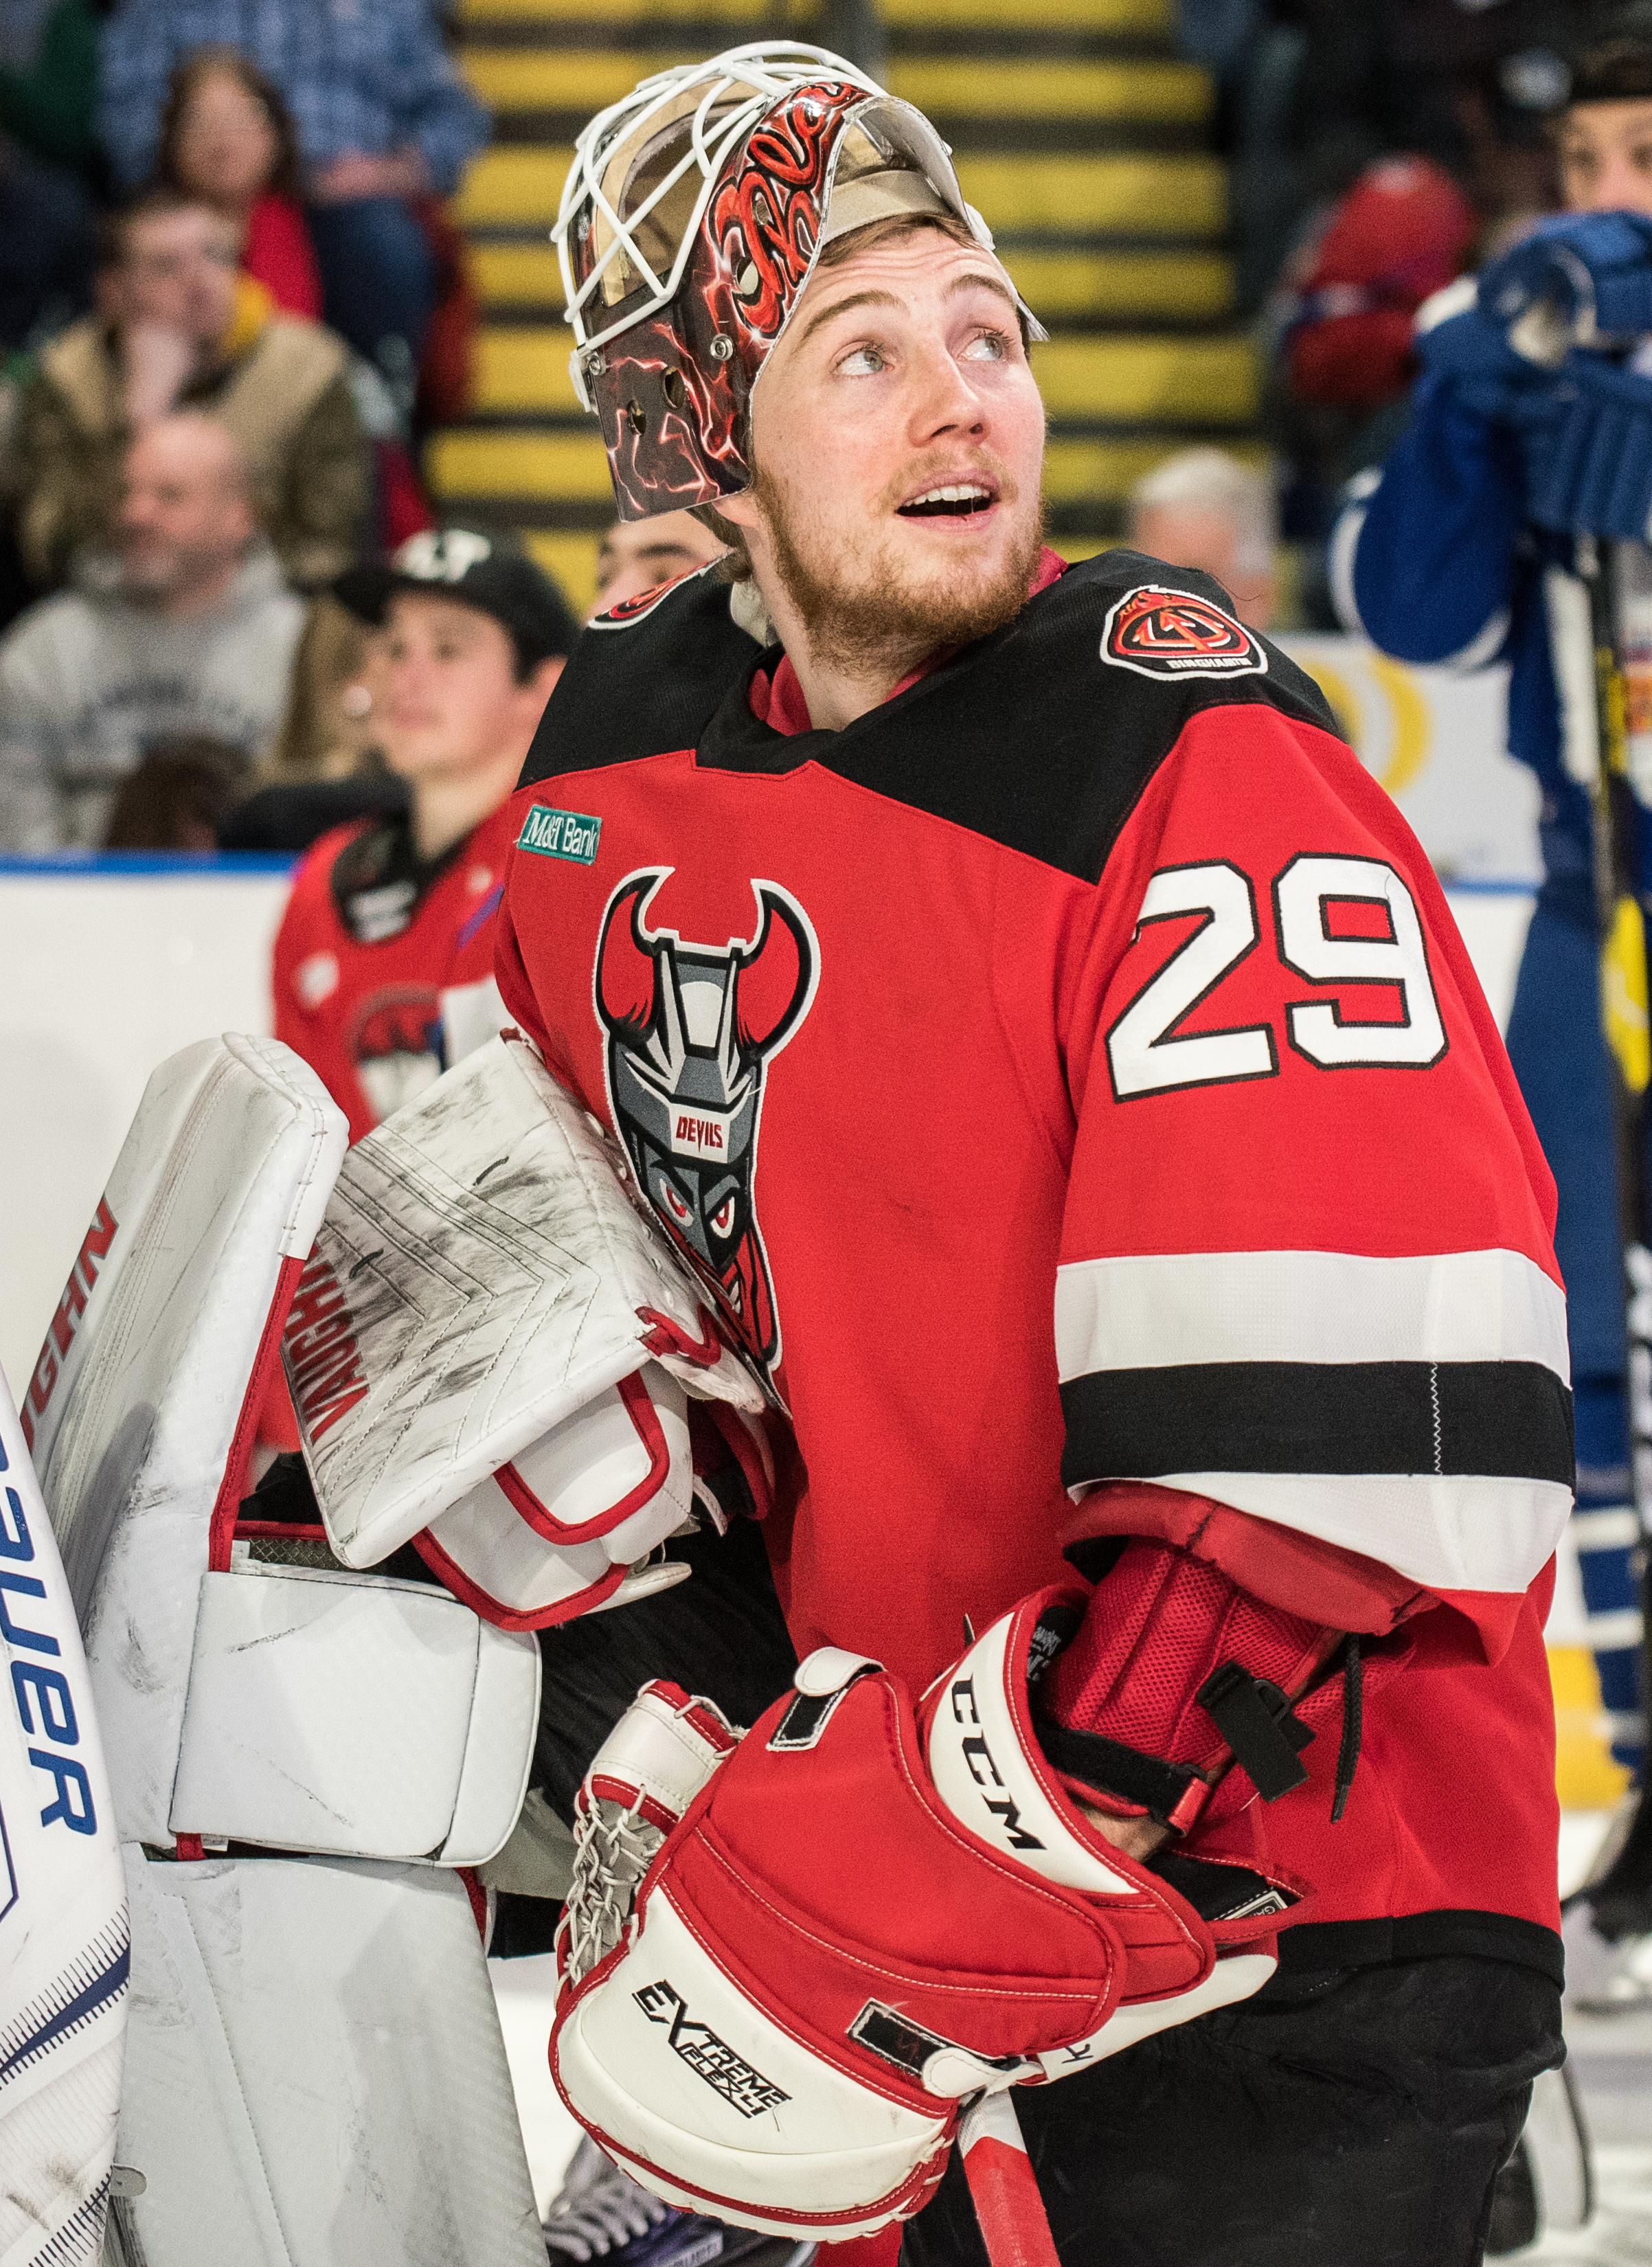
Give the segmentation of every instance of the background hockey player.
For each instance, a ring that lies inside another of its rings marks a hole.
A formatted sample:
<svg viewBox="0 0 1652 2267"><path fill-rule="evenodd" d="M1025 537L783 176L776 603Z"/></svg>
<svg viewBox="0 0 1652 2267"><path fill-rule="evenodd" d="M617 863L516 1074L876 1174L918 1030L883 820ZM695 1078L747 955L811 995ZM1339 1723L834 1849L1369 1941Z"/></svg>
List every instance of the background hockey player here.
<svg viewBox="0 0 1652 2267"><path fill-rule="evenodd" d="M488 980L510 819L503 809L548 696L578 630L555 584L506 537L455 528L412 537L387 564L349 569L334 587L347 606L376 628L365 667L377 747L411 791L406 813L356 822L324 835L300 868L275 943L275 1031L312 1065L349 1118L352 1141L420 1091L444 1067L441 994Z"/></svg>
<svg viewBox="0 0 1652 2267"><path fill-rule="evenodd" d="M836 1753L893 1677L913 1694L1011 1629L1043 1669L973 1681L1013 1718L1053 1844L1017 1832L976 1765L968 1838L1002 1887L1127 1876L1138 1901L1241 1866L1263 1916L1311 1891L1270 1984L1215 2014L1160 1995L1156 2035L1017 2100L1061 2256L1222 2267L1473 2262L1533 2076L1560 2055L1551 1700L1540 1627L1572 1478L1563 1302L1549 1240L1553 1189L1490 1016L1422 853L1293 665L1233 618L1215 584L1123 552L1066 569L1039 537L1043 412L1026 349L1037 332L925 121L819 57L736 55L646 86L586 131L562 212L578 380L602 420L622 517L703 507L734 556L592 625L555 693L517 796L496 970L509 1013L617 1141L657 1217L772 1398L778 1499L763 1534L796 1647L833 1647L810 1733L742 1741L710 1786L781 1786L782 1749ZM776 2227L787 2211L753 2202L765 2073L684 2078L675 2033L598 1965L559 2019L555 2065L582 2115L642 2175ZM961 1916L903 1832L828 1848L821 1814L765 1799L761 1910L849 1963L962 1966ZM795 1968L747 1948L701 1976L696 2021L785 2052L793 2224L820 2226ZM981 2256L956 2161L904 2238L914 2267ZM825 2048L835 2102L904 2100L854 2025ZM702 1845L689 1817L650 1873L640 1959ZM591 1668L694 1584L621 1614L575 1625ZM603 2101L568 2073L597 2034L615 2042ZM673 2172L650 2109L664 2084L688 2138ZM939 2167L919 2151L891 2209L915 2210ZM1239 1925L1233 1875L1207 1900L1213 1927ZM776 637L760 657L729 607L748 619L766 612ZM940 1785L942 1717L924 1715L927 1765ZM699 1685L749 1723L750 1694Z"/></svg>
<svg viewBox="0 0 1652 2267"><path fill-rule="evenodd" d="M1575 62L1569 102L1556 128L1564 194L1575 217L1550 222L1480 275L1452 286L1423 308L1412 421L1374 488L1346 513L1335 545L1341 604L1381 648L1408 660L1475 667L1501 657L1509 664L1509 751L1538 774L1545 878L1531 926L1508 1033L1509 1051L1559 1189L1556 1250L1567 1287L1576 1421L1578 1512L1574 1529L1615 1755L1637 1769L1643 1751L1636 1676L1641 1624L1632 1560L1636 1522L1629 1505L1622 1243L1616 1198L1612 1098L1601 1029L1590 796L1595 699L1586 591L1572 574L1574 532L1620 539L1621 640L1629 673L1631 754L1641 782L1652 734L1652 558L1644 548L1652 503L1652 380L1634 334L1652 331L1652 7L1619 10ZM1510 328L1510 308L1541 289L1545 270L1599 299L1603 337L1594 346Z"/></svg>

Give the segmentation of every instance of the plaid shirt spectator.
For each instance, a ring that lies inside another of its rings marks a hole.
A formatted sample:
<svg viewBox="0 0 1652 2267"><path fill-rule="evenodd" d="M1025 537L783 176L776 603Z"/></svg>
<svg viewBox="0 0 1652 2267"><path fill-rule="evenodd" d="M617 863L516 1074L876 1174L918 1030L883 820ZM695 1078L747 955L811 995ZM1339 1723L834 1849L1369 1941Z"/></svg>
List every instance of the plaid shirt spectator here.
<svg viewBox="0 0 1652 2267"><path fill-rule="evenodd" d="M349 151L378 157L412 144L422 152L437 191L451 194L466 161L488 139L489 121L441 47L425 0L121 0L103 31L99 128L118 180L129 187L147 179L154 164L162 106L174 65L202 44L226 44L237 48L276 82L294 114L304 163L312 169Z"/></svg>

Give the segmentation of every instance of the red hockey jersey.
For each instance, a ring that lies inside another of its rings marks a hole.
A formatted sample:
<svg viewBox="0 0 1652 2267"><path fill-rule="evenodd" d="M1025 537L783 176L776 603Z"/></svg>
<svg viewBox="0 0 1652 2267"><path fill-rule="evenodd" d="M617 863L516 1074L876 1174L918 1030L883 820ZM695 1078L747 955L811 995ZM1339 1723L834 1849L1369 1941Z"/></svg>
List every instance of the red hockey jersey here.
<svg viewBox="0 0 1652 2267"><path fill-rule="evenodd" d="M440 995L445 989L486 979L491 974L496 921L512 823L506 805L433 862L419 862L405 816L356 822L322 836L300 867L275 940L273 972L275 1033L312 1065L348 1118L352 1142L430 1084L443 1069Z"/></svg>
<svg viewBox="0 0 1652 2267"><path fill-rule="evenodd" d="M1469 1949L1557 1968L1552 1712L1541 1626L1572 1471L1564 1301L1550 1244L1553 1189L1471 966L1421 847L1335 731L1318 690L1285 657L1232 620L1204 579L1118 551L1068 571L1017 619L840 733L775 731L753 711L754 656L708 574L586 635L556 692L517 797L496 969L506 1004L562 1077L623 1140L643 1189L777 1398L782 1487L767 1536L794 1640L863 1650L924 1685L977 1627L1062 1570L1074 1536L1208 1529L1242 1584L1248 1536L1289 1542L1318 1616L1350 1566L1406 1619L1371 1643L1362 1760L1340 1823L1330 1823L1336 1728L1309 1750L1310 1780L1267 1812L1274 1855L1319 1886L1318 1919L1291 1933L1291 1957L1340 1962Z"/></svg>

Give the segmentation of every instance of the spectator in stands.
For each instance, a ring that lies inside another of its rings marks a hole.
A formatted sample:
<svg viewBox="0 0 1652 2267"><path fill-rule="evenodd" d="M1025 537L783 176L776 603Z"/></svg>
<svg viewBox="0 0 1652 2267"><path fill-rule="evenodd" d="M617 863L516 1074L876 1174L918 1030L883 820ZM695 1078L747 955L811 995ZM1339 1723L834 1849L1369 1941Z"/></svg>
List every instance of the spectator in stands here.
<svg viewBox="0 0 1652 2267"><path fill-rule="evenodd" d="M686 510L657 516L641 522L615 521L605 535L598 554L596 576L597 591L591 614L609 611L721 555L727 547Z"/></svg>
<svg viewBox="0 0 1652 2267"><path fill-rule="evenodd" d="M233 48L201 48L174 72L162 124L157 176L163 184L211 206L234 224L242 245L240 268L265 288L277 306L292 314L319 319L323 297L314 248L298 194L297 139L291 115L274 84ZM352 397L373 450L373 504L363 550L393 549L409 535L433 524L429 505L403 442L406 403L393 400L380 378L357 357L351 368Z"/></svg>
<svg viewBox="0 0 1652 2267"><path fill-rule="evenodd" d="M37 604L0 640L0 843L28 852L101 841L115 790L158 737L173 733L206 734L255 758L272 742L281 719L304 605L284 588L275 554L258 531L248 468L232 434L214 418L191 412L158 420L131 444L124 463L111 554L84 558L82 587Z"/></svg>
<svg viewBox="0 0 1652 2267"><path fill-rule="evenodd" d="M275 85L233 48L201 48L174 70L163 113L155 171L158 182L209 206L234 225L240 241L241 269L263 285L278 308L315 321L322 316L322 291L315 253L299 198L297 145L291 115Z"/></svg>
<svg viewBox="0 0 1652 2267"><path fill-rule="evenodd" d="M97 167L93 121L99 35L106 0L57 0L43 11L33 42L0 62L0 348L20 348L37 326L70 320L90 304L95 248L94 178Z"/></svg>
<svg viewBox="0 0 1652 2267"><path fill-rule="evenodd" d="M114 221L100 287L101 312L74 325L44 351L18 403L14 482L22 497L18 534L26 569L42 586L62 581L76 547L104 538L117 468L130 440L179 407L206 407L234 434L246 459L258 517L293 582L312 585L336 574L354 554L371 490L369 457L348 379L349 349L326 328L274 312L267 291L238 272L235 228L209 207L158 187Z"/></svg>
<svg viewBox="0 0 1652 2267"><path fill-rule="evenodd" d="M172 733L146 745L137 767L115 789L102 846L108 850L151 850L210 853L217 847L217 828L245 788L250 766L246 751L203 733Z"/></svg>
<svg viewBox="0 0 1652 2267"><path fill-rule="evenodd" d="M242 51L281 91L294 114L328 323L409 393L435 299L435 260L415 205L422 196L452 193L466 162L488 137L488 119L444 53L426 0L288 0L279 8L253 0L119 0L106 31L102 57L101 128L116 177L128 185L145 180L155 162L166 87L175 66L201 47L230 45Z"/></svg>
<svg viewBox="0 0 1652 2267"><path fill-rule="evenodd" d="M421 1091L444 1067L443 994L491 983L494 922L515 824L509 803L543 708L579 628L556 586L508 539L461 528L415 535L386 565L353 569L335 586L342 603L373 627L365 669L375 739L390 769L410 786L409 808L324 834L298 873L275 947L275 1032L310 1061L349 1118L353 1141Z"/></svg>
<svg viewBox="0 0 1652 2267"><path fill-rule="evenodd" d="M1274 556L1278 525L1272 478L1267 471L1246 466L1220 450L1200 446L1173 455L1135 485L1129 498L1130 539L1134 547L1173 566L1194 569L1212 576L1228 592L1238 618L1253 628L1267 628L1276 598Z"/></svg>

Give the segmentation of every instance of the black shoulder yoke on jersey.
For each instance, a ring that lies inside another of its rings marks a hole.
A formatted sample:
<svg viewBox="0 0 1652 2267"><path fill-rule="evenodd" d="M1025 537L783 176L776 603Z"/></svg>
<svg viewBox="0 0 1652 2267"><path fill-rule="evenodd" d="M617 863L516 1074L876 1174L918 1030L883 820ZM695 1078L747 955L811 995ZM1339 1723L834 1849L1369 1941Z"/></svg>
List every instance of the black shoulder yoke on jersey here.
<svg viewBox="0 0 1652 2267"><path fill-rule="evenodd" d="M332 893L340 919L359 944L374 944L400 935L409 926L428 891L461 854L470 837L465 835L430 861L418 859L409 811L396 811L367 824L342 847L335 856L329 878Z"/></svg>
<svg viewBox="0 0 1652 2267"><path fill-rule="evenodd" d="M730 613L731 586L713 562L680 578L660 600L644 602L626 620L590 624L582 633L550 698L518 781L518 787L559 774L694 746L732 681L747 679L760 648Z"/></svg>
<svg viewBox="0 0 1652 2267"><path fill-rule="evenodd" d="M753 716L746 693L760 658L772 671L780 650L760 657L728 614L728 585L712 576L694 576L628 628L584 634L554 693L522 775L523 784L692 746L703 767L782 773L811 762L1088 880L1098 876L1132 808L1193 713L1219 706L1267 707L1334 732L1337 727L1316 684L1280 650L1230 621L1225 593L1208 576L1117 549L1070 568L1010 623L841 731L782 736Z"/></svg>

